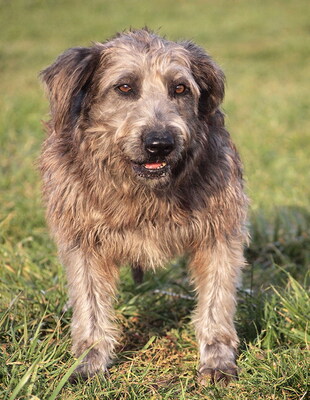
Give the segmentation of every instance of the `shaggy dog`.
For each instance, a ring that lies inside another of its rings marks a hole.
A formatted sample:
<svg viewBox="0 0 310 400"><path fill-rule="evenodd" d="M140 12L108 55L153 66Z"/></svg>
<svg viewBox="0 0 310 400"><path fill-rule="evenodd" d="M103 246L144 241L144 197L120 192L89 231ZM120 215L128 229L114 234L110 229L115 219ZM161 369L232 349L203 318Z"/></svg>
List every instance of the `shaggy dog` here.
<svg viewBox="0 0 310 400"><path fill-rule="evenodd" d="M238 340L234 326L235 295L239 272L244 263L243 246L247 238L245 225L247 201L243 191L242 168L237 152L224 125L224 117L219 108L224 96L224 74L203 49L190 42L171 42L145 29L120 33L110 40L87 48L73 48L66 51L49 67L41 73L50 100L51 116L40 162L43 180L43 189L49 225L58 247L60 259L66 268L69 291L69 301L73 308L72 330L73 352L77 356L92 347L75 373L86 377L108 368L117 339L117 330L114 324L113 304L120 266L129 262L139 279L143 270L159 268L176 256L187 255L189 262L189 269L197 295L197 306L194 318L200 357L199 376L201 381L227 381L238 374L235 359Z"/></svg>

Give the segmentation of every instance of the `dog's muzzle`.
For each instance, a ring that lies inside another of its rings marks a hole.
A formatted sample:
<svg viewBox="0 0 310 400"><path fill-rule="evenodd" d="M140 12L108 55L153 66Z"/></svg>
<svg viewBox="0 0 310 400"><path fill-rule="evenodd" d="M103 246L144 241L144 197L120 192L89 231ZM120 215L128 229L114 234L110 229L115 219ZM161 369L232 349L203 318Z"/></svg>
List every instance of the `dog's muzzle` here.
<svg viewBox="0 0 310 400"><path fill-rule="evenodd" d="M150 179L160 178L166 176L170 170L170 166L167 157L172 153L175 148L175 141L174 137L172 133L168 131L162 132L150 132L144 136L143 141L144 150L146 155L146 162L142 163L134 163L133 166L134 170L139 176Z"/></svg>

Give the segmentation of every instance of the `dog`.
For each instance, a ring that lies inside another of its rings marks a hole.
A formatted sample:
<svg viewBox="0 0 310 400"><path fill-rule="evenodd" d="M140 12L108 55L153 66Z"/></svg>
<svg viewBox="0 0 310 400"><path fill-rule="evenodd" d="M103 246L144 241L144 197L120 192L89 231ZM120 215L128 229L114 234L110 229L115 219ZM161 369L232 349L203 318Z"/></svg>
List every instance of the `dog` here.
<svg viewBox="0 0 310 400"><path fill-rule="evenodd" d="M127 263L132 266L136 279L141 280L143 271L156 269L175 257L184 255L188 257L189 270L197 295L197 306L193 318L199 350L198 379L203 383L220 381L225 384L237 376L236 355L238 339L233 322L239 273L245 263L243 252L248 237L246 218L248 201L243 189L242 164L224 124L224 115L220 108L224 96L225 78L221 69L203 49L190 41L173 42L161 37L146 28L123 32L104 42L67 50L50 66L40 73L50 102L51 119L47 124L48 135L43 145L40 161L48 224L57 245L60 259L66 269L70 304L73 309L71 329L74 355L79 356L90 349L75 372L75 376L87 377L106 371L111 362L118 337L113 308L120 266Z"/></svg>

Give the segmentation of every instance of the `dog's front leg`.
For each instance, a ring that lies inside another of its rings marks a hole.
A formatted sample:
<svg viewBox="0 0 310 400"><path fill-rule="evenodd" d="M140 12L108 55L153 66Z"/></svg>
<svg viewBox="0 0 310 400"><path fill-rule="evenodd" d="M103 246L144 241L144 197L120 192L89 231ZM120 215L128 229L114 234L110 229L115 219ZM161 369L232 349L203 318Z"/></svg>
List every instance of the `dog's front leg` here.
<svg viewBox="0 0 310 400"><path fill-rule="evenodd" d="M85 378L93 375L97 372L105 372L110 362L117 339L117 331L114 325L114 317L113 302L116 282L118 274L117 268L111 263L109 263L105 260L100 260L84 253L80 250L74 250L72 251L61 251L61 259L66 267L69 293L69 300L73 309L73 313L71 329L73 345L72 348L76 357L80 356L85 350L90 349L89 351L71 378L73 382L76 376L81 376Z"/></svg>
<svg viewBox="0 0 310 400"><path fill-rule="evenodd" d="M235 311L235 296L239 273L240 269L244 263L242 241L237 239L228 240L216 243L208 248L202 249L198 251L194 254L190 265L198 297L198 302L194 320L200 355L199 378L200 382L204 384L208 382L220 382L226 385L232 377L237 377L237 369L235 361L238 339L234 325L233 319Z"/></svg>

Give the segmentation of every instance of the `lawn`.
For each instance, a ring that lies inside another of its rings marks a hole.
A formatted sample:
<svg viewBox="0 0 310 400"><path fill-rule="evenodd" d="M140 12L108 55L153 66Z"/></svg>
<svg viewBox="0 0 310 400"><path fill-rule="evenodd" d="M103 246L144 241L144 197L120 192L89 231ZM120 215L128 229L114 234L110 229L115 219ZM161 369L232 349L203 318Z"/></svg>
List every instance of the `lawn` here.
<svg viewBox="0 0 310 400"><path fill-rule="evenodd" d="M310 77L309 0L158 0L153 2L144 0L13 0L0 0L0 343L0 398L4 400L25 399L155 399L232 399L236 400L261 399L306 399L309 382L309 330L310 198L310 135L309 108ZM227 116L227 124L244 162L247 191L251 199L250 221L252 240L246 253L249 264L245 270L243 284L239 291L239 302L236 323L241 341L239 359L240 379L229 387L199 387L195 380L197 361L195 337L190 317L195 303L183 260L178 260L156 274L148 274L142 286L134 286L127 268L121 270L122 277L116 310L123 334L117 358L108 378L97 376L85 383L68 384L68 376L77 362L70 353L70 312L62 312L66 301L66 287L64 275L46 227L40 194L40 180L35 166L44 134L41 121L48 118L48 105L38 78L38 72L51 63L60 52L69 47L89 45L93 41L101 41L128 27L141 27L146 25L171 39L190 38L206 48L223 68L227 78L226 98L223 107Z"/></svg>

